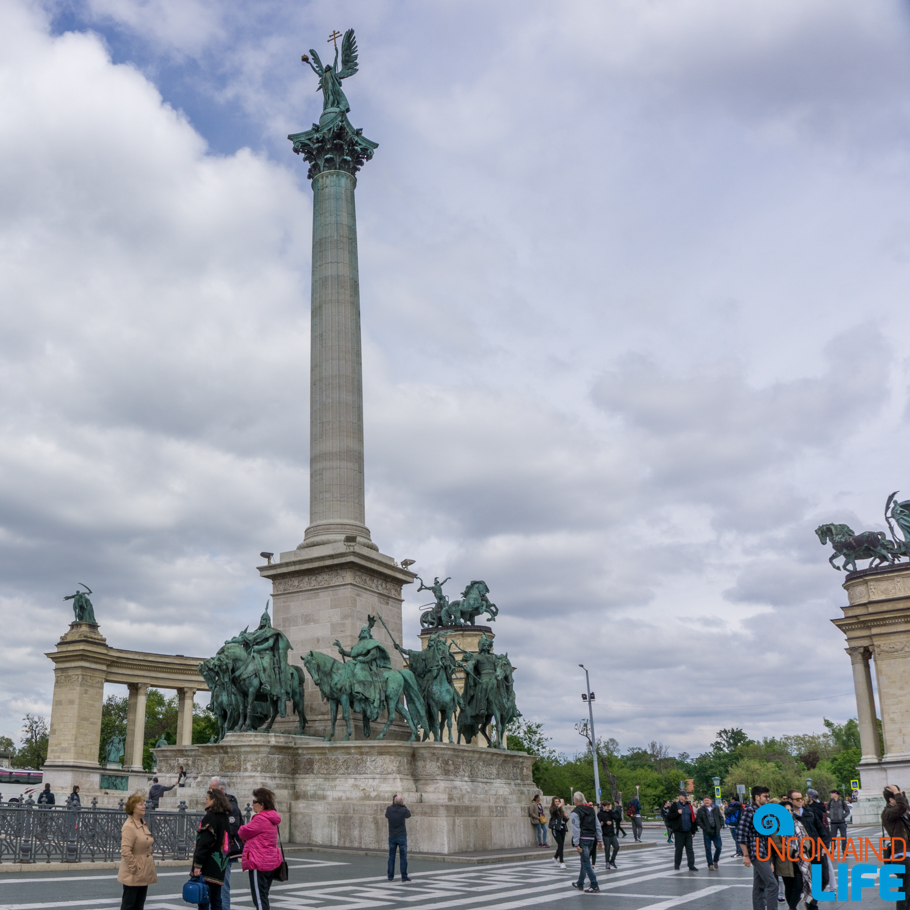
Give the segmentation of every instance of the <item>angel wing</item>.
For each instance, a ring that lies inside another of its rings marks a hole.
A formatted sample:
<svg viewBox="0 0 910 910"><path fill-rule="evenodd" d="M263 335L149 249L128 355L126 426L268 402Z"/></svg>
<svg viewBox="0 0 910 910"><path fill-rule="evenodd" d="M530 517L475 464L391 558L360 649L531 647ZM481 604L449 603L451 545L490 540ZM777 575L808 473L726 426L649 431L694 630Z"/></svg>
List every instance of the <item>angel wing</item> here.
<svg viewBox="0 0 910 910"><path fill-rule="evenodd" d="M310 65L316 72L322 78L324 72L324 68L318 55L314 49L310 49Z"/></svg>
<svg viewBox="0 0 910 910"><path fill-rule="evenodd" d="M357 57L359 56L353 29L348 29L344 35L342 43L341 56L341 68L338 74L339 79L343 79L353 75L358 71Z"/></svg>

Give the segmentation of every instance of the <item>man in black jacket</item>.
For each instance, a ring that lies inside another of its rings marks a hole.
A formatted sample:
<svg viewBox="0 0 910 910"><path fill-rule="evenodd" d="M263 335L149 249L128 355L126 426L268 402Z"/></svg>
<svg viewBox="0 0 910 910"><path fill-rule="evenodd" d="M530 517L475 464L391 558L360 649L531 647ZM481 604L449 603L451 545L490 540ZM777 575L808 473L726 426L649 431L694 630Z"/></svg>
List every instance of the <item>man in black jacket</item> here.
<svg viewBox="0 0 910 910"><path fill-rule="evenodd" d="M719 857L722 847L721 832L724 822L724 817L720 809L713 804L713 799L709 796L704 798L703 804L696 813L696 821L703 834L706 855L709 870L717 870ZM714 849L713 856L711 851L712 845Z"/></svg>
<svg viewBox="0 0 910 910"><path fill-rule="evenodd" d="M55 796L51 791L51 787L50 783L46 783L37 800L37 805L55 805Z"/></svg>
<svg viewBox="0 0 910 910"><path fill-rule="evenodd" d="M395 871L395 853L397 848L400 854L401 881L406 882L412 881L407 877L407 846L406 819L412 815L403 802L403 797L396 794L393 798L393 803L385 810L389 828L389 845L388 880L393 882Z"/></svg>
<svg viewBox="0 0 910 910"><path fill-rule="evenodd" d="M667 816L669 825L674 834L675 846L674 868L679 871L681 864L683 848L686 852L688 868L690 872L698 872L694 859L693 836L698 826L693 808L688 802L688 798L686 792L680 792L678 800L669 807Z"/></svg>
<svg viewBox="0 0 910 910"><path fill-rule="evenodd" d="M601 825L602 832L606 867L616 869L615 859L619 848L619 843L616 831L615 819L610 801L605 801L598 812L597 817Z"/></svg>

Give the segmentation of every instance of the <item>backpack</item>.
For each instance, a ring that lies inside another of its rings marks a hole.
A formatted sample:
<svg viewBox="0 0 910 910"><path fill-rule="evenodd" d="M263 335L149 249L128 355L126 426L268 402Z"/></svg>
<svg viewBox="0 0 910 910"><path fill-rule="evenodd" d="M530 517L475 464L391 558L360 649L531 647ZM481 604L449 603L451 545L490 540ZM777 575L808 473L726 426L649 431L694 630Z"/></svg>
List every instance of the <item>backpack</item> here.
<svg viewBox="0 0 910 910"><path fill-rule="evenodd" d="M636 812L632 803L630 802L626 809L626 816L631 819L635 817Z"/></svg>
<svg viewBox="0 0 910 910"><path fill-rule="evenodd" d="M732 827L737 826L740 814L740 810L737 806L732 812L728 812L726 816L726 823L728 827Z"/></svg>

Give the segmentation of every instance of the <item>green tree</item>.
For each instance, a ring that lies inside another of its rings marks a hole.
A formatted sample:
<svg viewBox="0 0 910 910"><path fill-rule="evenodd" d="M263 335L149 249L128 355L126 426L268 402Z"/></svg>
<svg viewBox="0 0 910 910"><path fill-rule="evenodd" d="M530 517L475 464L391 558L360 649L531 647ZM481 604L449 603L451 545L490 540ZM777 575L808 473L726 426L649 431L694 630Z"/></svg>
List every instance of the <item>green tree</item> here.
<svg viewBox="0 0 910 910"><path fill-rule="evenodd" d="M862 752L859 748L851 748L839 753L826 762L822 763L826 770L831 772L839 789L844 786L849 793L850 781L858 778L857 766Z"/></svg>
<svg viewBox="0 0 910 910"><path fill-rule="evenodd" d="M36 770L41 770L47 758L48 742L48 724L46 719L39 715L26 714L23 720L22 735L20 739L21 746L17 749L12 761L13 766L19 768L30 768Z"/></svg>
<svg viewBox="0 0 910 910"><path fill-rule="evenodd" d="M823 718L823 723L833 741L836 753L854 749L861 749L858 722L856 718L851 718L841 725L835 723L827 718Z"/></svg>
<svg viewBox="0 0 910 910"><path fill-rule="evenodd" d="M730 753L734 752L741 746L752 741L749 738L741 728L724 728L716 732L716 738L712 746L712 750L716 753Z"/></svg>

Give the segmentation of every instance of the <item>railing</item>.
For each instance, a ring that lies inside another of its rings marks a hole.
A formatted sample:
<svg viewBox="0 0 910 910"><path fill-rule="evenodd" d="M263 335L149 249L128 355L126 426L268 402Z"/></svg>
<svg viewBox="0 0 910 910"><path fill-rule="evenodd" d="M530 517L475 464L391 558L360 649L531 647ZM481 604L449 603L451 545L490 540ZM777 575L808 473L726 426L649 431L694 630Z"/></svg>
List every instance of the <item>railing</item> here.
<svg viewBox="0 0 910 910"><path fill-rule="evenodd" d="M100 808L94 798L91 807L74 806L69 799L64 806L39 806L31 798L21 803L0 803L0 864L8 863L120 861L121 828L125 820L122 799L118 809ZM189 811L185 801L180 801L176 810L154 809L147 805L145 820L155 840L154 855L157 860L173 859L184 860L192 856L196 831L204 812ZM250 819L251 807L247 806L244 816L246 821Z"/></svg>

